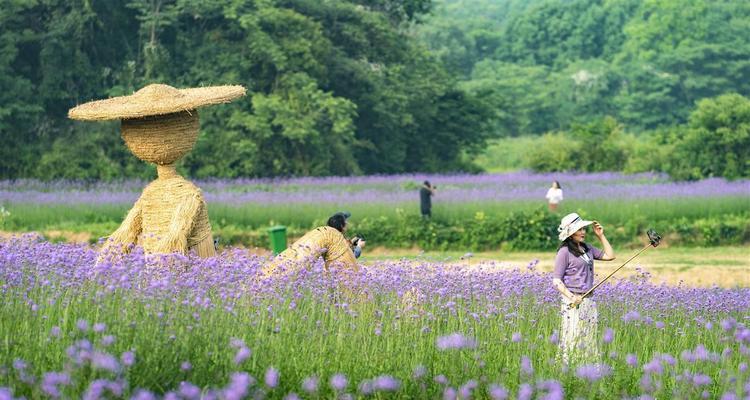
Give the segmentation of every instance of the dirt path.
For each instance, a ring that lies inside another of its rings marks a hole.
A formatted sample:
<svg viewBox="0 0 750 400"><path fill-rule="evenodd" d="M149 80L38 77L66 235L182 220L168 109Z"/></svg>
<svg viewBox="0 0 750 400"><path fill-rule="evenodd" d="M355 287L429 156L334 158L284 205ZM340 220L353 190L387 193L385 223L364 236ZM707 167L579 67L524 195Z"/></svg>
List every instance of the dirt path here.
<svg viewBox="0 0 750 400"><path fill-rule="evenodd" d="M714 285L722 287L750 287L750 246L729 246L709 248L659 248L647 250L617 273L614 277L623 278L639 275L645 271L651 275L651 282L659 284L663 282L672 285L682 285L708 287ZM420 253L419 249L400 250L372 249L363 260L372 261L402 258L452 264L493 266L500 268L525 270L529 264L538 259L535 269L547 272L552 271L554 253L540 252L488 252L478 253L466 258L464 254L453 252L434 252ZM601 279L633 255L637 250L615 250L619 259L609 262L596 261L597 278Z"/></svg>

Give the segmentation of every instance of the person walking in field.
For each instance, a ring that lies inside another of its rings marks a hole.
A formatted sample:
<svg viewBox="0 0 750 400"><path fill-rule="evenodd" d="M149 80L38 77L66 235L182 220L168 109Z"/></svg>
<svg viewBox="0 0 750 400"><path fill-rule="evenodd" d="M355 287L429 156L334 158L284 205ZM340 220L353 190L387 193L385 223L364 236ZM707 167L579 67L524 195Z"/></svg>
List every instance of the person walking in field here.
<svg viewBox="0 0 750 400"><path fill-rule="evenodd" d="M597 340L597 330L598 314L596 305L590 295L584 298L583 294L594 286L594 260L610 261L615 259L614 251L604 234L604 228L596 221L585 221L576 213L571 213L562 218L558 230L561 243L556 255L553 274L553 285L560 292L562 299L561 311L562 321L560 340L562 361L567 363L572 361L583 359L589 360L596 359L600 356ZM593 232L602 245L603 251L585 242L588 225L593 225Z"/></svg>
<svg viewBox="0 0 750 400"><path fill-rule="evenodd" d="M420 190L420 211L423 218L428 219L432 217L431 210L431 202L432 196L434 196L436 192L436 186L432 186L429 181L425 180Z"/></svg>
<svg viewBox="0 0 750 400"><path fill-rule="evenodd" d="M320 256L324 258L326 269L333 265L357 271L359 267L356 261L365 245L365 240L359 239L356 245L345 238L344 234L348 228L348 218L352 215L347 212L338 212L329 218L326 226L318 227L308 232L295 242L288 248L275 257L264 269L264 275L274 274L283 265L288 269L298 267L304 264L313 264Z"/></svg>
<svg viewBox="0 0 750 400"><path fill-rule="evenodd" d="M545 197L548 201L549 212L556 212L559 204L563 199L563 192L561 187L558 181L553 181L552 185L549 189Z"/></svg>

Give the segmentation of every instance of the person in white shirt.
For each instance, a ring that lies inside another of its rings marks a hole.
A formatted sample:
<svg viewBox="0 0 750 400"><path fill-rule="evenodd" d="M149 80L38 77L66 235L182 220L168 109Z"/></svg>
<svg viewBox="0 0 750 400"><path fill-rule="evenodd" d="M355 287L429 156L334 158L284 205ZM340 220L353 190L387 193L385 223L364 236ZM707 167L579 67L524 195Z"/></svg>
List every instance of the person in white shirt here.
<svg viewBox="0 0 750 400"><path fill-rule="evenodd" d="M548 200L549 210L552 212L556 212L559 204L563 199L563 194L562 189L558 181L553 181L552 185L549 189L546 195L546 199Z"/></svg>

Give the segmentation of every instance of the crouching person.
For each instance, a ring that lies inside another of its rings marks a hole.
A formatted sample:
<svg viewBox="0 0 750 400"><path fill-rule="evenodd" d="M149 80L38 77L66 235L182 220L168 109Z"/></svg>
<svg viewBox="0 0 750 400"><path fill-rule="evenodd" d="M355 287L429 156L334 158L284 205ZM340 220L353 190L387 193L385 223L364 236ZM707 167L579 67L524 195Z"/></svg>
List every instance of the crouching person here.
<svg viewBox="0 0 750 400"><path fill-rule="evenodd" d="M319 257L323 257L326 269L334 265L338 267L356 271L360 271L356 260L364 244L362 240L358 241L358 246L353 246L351 241L347 240L344 235L347 229L347 220L351 214L347 212L338 212L329 218L326 226L318 227L308 232L284 251L275 257L263 270L266 276L278 273L281 268L288 271L306 267L313 264ZM359 253L355 257L355 250Z"/></svg>

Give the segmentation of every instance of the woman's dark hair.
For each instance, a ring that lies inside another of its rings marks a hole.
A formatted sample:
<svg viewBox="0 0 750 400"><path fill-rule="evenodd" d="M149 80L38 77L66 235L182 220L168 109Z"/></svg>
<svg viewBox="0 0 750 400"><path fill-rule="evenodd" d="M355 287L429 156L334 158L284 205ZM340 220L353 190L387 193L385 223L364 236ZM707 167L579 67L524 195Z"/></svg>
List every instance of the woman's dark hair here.
<svg viewBox="0 0 750 400"><path fill-rule="evenodd" d="M427 180L426 179L423 183L424 185L429 187L430 186L431 186L429 181Z"/></svg>
<svg viewBox="0 0 750 400"><path fill-rule="evenodd" d="M343 229L346 224L346 219L343 215L339 214L335 214L328 219L327 224L330 227L332 227L336 229L341 232L343 232Z"/></svg>
<svg viewBox="0 0 750 400"><path fill-rule="evenodd" d="M567 247L570 253L576 256L576 257L580 257L583 253L579 249L578 245L575 243L571 237L567 237L559 246L558 250L563 247ZM589 249L586 243L581 243L581 248L583 246L584 252L588 252Z"/></svg>
<svg viewBox="0 0 750 400"><path fill-rule="evenodd" d="M562 189L562 188L558 181L553 181L557 187L557 188Z"/></svg>

